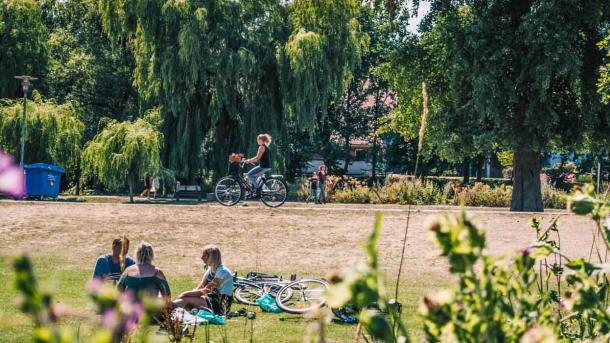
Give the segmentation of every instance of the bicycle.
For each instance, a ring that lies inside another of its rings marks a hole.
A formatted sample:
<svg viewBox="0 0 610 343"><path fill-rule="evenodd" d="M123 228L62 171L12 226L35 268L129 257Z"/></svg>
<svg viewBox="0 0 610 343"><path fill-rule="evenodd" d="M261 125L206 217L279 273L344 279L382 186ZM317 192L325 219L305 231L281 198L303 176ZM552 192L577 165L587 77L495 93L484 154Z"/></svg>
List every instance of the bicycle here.
<svg viewBox="0 0 610 343"><path fill-rule="evenodd" d="M309 278L296 280L296 275L292 275L289 281L284 280L281 276L250 272L243 279L234 275L234 296L237 301L243 304L257 306L256 300L265 294L263 293L268 293L275 298L277 306L284 312L292 314L303 314L325 305L325 294L329 286L327 282L323 279Z"/></svg>
<svg viewBox="0 0 610 343"><path fill-rule="evenodd" d="M238 278L236 272L234 276L234 298L240 303L247 305L258 306L256 300L266 293L270 293L275 298L277 294L288 282L283 280L281 276L250 272L243 278L239 277ZM283 296L284 298L288 298L292 296L292 292L285 292Z"/></svg>
<svg viewBox="0 0 610 343"><path fill-rule="evenodd" d="M304 314L325 305L325 295L329 285L326 281L322 279L309 278L307 279L296 280L287 284L276 293L276 303L280 309L287 313L294 314Z"/></svg>
<svg viewBox="0 0 610 343"><path fill-rule="evenodd" d="M218 181L215 186L215 197L218 203L224 206L233 206L243 200L257 196L256 191L244 178L242 173L245 163L242 158L241 162L229 162L229 175L225 176ZM260 199L266 206L274 208L282 206L287 199L288 187L282 175L262 175L257 179L257 183L261 185L260 195Z"/></svg>

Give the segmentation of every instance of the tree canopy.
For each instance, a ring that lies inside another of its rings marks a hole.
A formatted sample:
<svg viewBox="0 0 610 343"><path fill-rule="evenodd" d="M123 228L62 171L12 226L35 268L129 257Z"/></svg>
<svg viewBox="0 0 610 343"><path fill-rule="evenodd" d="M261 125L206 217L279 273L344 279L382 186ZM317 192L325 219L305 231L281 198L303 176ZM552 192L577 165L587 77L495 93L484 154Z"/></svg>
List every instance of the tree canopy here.
<svg viewBox="0 0 610 343"><path fill-rule="evenodd" d="M100 10L105 29L115 42L130 41L136 62L135 84L140 94L149 105L159 105L164 118L166 142L163 157L168 167L174 169L179 176L192 180L202 170L224 170L227 153L254 149L254 137L260 132L270 132L282 152L288 127L311 129L315 124L314 117L320 111L325 112L328 99L341 95L343 87L367 42L356 18L361 4L355 0L320 1L298 0L288 3L277 0L255 1L165 1L161 2L100 0Z"/></svg>
<svg viewBox="0 0 610 343"><path fill-rule="evenodd" d="M50 0L43 3L43 20L49 32L47 41L48 61L48 72L41 77L42 90L47 97L53 98L58 102L72 101L78 102L83 109L83 120L86 125L85 137L88 141L101 129L100 120L105 117L110 119L123 120L138 113L137 93L132 86L134 61L127 47L120 45L113 46L103 31L97 5L97 0Z"/></svg>
<svg viewBox="0 0 610 343"><path fill-rule="evenodd" d="M596 45L602 38L603 28L609 23L610 7L606 1L470 1L448 2L431 0L431 11L422 25L423 34L410 49L398 55L406 82L403 93L403 114L418 113L409 109L419 106L417 100L410 104L408 93L416 94L416 83L409 80L425 80L429 83L432 104L431 127L439 151L448 159L453 154L459 156L494 146L515 151L514 166L513 210L542 210L539 175L541 154L555 145L574 146L583 142L582 137L597 130L608 117L607 107L603 109L597 89L597 75L603 57ZM418 123L412 118L404 120L409 126Z"/></svg>
<svg viewBox="0 0 610 343"><path fill-rule="evenodd" d="M13 78L17 75L25 75L40 76L46 69L46 37L47 31L42 21L42 14L39 1L31 0L2 0L0 4L0 98L12 98L20 96L21 88L18 81Z"/></svg>
<svg viewBox="0 0 610 343"><path fill-rule="evenodd" d="M565 156L572 152L587 156L586 169L609 152L610 122L610 3L602 0L513 1L481 0L429 0L430 8L416 32L408 29L420 1L370 0L156 0L5 0L0 2L0 98L12 99L23 96L14 75L29 74L40 79L33 87L42 95L34 102L69 107L84 127L79 144L92 140L105 128L117 131L121 125L134 125L153 108L160 118L152 128L161 135L158 167L185 182L212 182L226 170L226 156L234 151L254 155L258 133L269 133L273 136L272 163L277 172L296 177L314 156L320 156L334 173L347 173L355 151L348 142L356 139L366 147L356 157L370 163L372 171L413 171L417 137L425 131L423 143L424 173L454 172L461 164L465 180L473 160L480 178L484 159L513 161L513 210L542 210L539 175L542 157L558 151ZM422 130L422 85L425 80L430 102L426 130ZM73 171L73 179L80 179L79 158L56 162ZM36 156L39 141L27 147ZM19 131L2 139L16 141ZM108 182L116 189L119 177ZM4 107L17 107L10 99Z"/></svg>
<svg viewBox="0 0 610 343"><path fill-rule="evenodd" d="M141 118L132 122L128 121L121 122L113 121L109 122L107 126L88 143L82 154L83 164L83 175L94 175L107 186L111 189L116 190L123 188L127 182L129 187L130 201L133 202L133 191L136 181L142 178L146 172L157 175L161 172L160 153L163 142L163 138L153 123L148 120ZM148 116L154 116L154 110Z"/></svg>
<svg viewBox="0 0 610 343"><path fill-rule="evenodd" d="M43 101L37 95L34 101L27 101L26 137L25 164L42 162L61 165L68 170L76 168L80 157L84 129L84 125L79 119L79 110L73 103L66 103L58 105L52 101ZM8 152L18 159L20 155L23 105L21 101L5 101L0 108L0 149Z"/></svg>

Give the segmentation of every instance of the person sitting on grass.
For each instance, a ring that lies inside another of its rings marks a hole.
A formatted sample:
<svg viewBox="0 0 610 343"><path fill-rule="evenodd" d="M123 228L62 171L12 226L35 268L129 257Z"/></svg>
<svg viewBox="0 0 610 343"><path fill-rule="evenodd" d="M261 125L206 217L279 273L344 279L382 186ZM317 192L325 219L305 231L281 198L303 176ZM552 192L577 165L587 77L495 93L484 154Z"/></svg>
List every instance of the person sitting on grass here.
<svg viewBox="0 0 610 343"><path fill-rule="evenodd" d="M313 173L312 177L309 180L309 186L310 194L306 199L306 203L309 203L310 200L313 199L315 204L319 204L318 191L318 184L319 182L317 173Z"/></svg>
<svg viewBox="0 0 610 343"><path fill-rule="evenodd" d="M126 255L129 248L127 241L124 253L125 262L123 268L120 262L123 245L123 240L120 238L114 238L112 245L112 253L103 255L98 258L95 264L92 278L101 278L99 279L118 281L124 269L135 264L135 262L132 257Z"/></svg>
<svg viewBox="0 0 610 343"><path fill-rule="evenodd" d="M180 294L177 299L173 301L174 306L187 309L200 307L204 307L212 310L214 314L225 315L230 312L230 308L233 301L233 276L231 271L222 264L221 253L218 247L214 245L208 245L204 247L201 258L204 264L204 268L207 268L201 281L195 289Z"/></svg>
<svg viewBox="0 0 610 343"><path fill-rule="evenodd" d="M163 272L152 264L154 257L153 246L149 243L143 242L138 245L136 253L136 259L137 263L125 269L120 278L117 284L117 289L123 292L131 292L137 299L141 300L142 296L155 297L162 297L166 304L171 301L171 293L169 285L165 277Z"/></svg>

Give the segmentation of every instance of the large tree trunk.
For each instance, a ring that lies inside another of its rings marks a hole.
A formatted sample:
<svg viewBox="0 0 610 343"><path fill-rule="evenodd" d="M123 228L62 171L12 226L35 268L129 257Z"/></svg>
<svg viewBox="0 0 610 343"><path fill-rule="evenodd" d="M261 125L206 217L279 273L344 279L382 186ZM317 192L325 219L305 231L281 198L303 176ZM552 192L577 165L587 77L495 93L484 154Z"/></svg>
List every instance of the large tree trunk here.
<svg viewBox="0 0 610 343"><path fill-rule="evenodd" d="M129 198L130 203L131 203L135 202L133 200L133 177L130 176L128 179L129 191Z"/></svg>
<svg viewBox="0 0 610 343"><path fill-rule="evenodd" d="M540 173L541 169L541 162L540 153L534 151L522 149L515 149L514 153L513 172L513 187L511 205L511 211L538 212L543 212L543 207L541 189Z"/></svg>
<svg viewBox="0 0 610 343"><path fill-rule="evenodd" d="M482 156L478 156L476 162L476 181L478 182L482 181L484 170L484 163L485 161L484 156L480 155Z"/></svg>
<svg viewBox="0 0 610 343"><path fill-rule="evenodd" d="M81 176L82 172L81 169L81 165L80 158L77 163L76 178L76 187L75 192L77 196L80 195L80 188Z"/></svg>
<svg viewBox="0 0 610 343"><path fill-rule="evenodd" d="M470 164L471 160L469 159L465 159L462 165L463 184L467 186L470 180Z"/></svg>

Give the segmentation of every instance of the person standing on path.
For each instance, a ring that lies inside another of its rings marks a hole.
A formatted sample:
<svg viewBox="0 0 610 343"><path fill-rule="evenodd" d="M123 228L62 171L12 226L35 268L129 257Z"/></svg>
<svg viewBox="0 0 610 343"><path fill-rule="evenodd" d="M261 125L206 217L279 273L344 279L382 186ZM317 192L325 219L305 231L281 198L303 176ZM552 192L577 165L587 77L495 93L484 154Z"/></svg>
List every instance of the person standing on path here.
<svg viewBox="0 0 610 343"><path fill-rule="evenodd" d="M318 195L318 203L322 204L326 204L325 187L326 187L327 177L327 167L323 164L321 165L320 165L318 173L317 172L319 186Z"/></svg>
<svg viewBox="0 0 610 343"><path fill-rule="evenodd" d="M153 199L155 199L159 190L160 186L160 184L159 177L154 177L152 181L152 185L150 193L152 193L153 197Z"/></svg>
<svg viewBox="0 0 610 343"><path fill-rule="evenodd" d="M148 196L150 196L151 188L152 187L150 175L147 171L144 176L144 189L140 196L142 197L146 194Z"/></svg>
<svg viewBox="0 0 610 343"><path fill-rule="evenodd" d="M318 186L319 182L317 173L313 173L312 177L309 180L309 187L310 193L308 197L306 199L306 203L309 203L310 200L313 199L314 203L317 204L319 203Z"/></svg>

